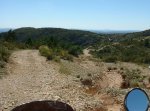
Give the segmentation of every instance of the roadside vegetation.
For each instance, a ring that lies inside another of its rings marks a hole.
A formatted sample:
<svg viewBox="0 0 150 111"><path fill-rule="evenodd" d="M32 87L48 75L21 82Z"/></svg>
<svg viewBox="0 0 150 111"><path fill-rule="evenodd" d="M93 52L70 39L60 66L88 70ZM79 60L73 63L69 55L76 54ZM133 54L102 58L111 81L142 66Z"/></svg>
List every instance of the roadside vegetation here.
<svg viewBox="0 0 150 111"><path fill-rule="evenodd" d="M11 49L12 51L15 47L15 43L14 45L13 42L12 38L13 40L12 33L10 30L3 41L1 38L0 43L0 78L2 78L5 74L5 69L4 71L5 66L8 61L9 57L11 53Z"/></svg>
<svg viewBox="0 0 150 111"><path fill-rule="evenodd" d="M142 75L140 70L139 69L133 70L125 69L125 70L121 72L122 78L123 78L123 82L121 87L124 88L129 88L140 87L144 88L145 87L144 82L144 80L146 77Z"/></svg>
<svg viewBox="0 0 150 111"><path fill-rule="evenodd" d="M109 42L103 43L98 45L98 44L94 46L94 50L91 52L96 58L100 58L102 61L107 62L118 62L116 61L131 62L141 64L150 64L150 38L143 37L142 39L137 38L135 39L130 39L124 40L120 42Z"/></svg>
<svg viewBox="0 0 150 111"><path fill-rule="evenodd" d="M75 30L71 30L55 28L38 28L40 29L32 28L21 28L13 31L10 30L9 32L0 34L0 38L2 38L5 42L6 40L5 45L9 49L20 48L39 49L41 53L42 51L40 50L44 50L43 46L44 46L50 49L46 50L48 51L47 55L40 54L44 56L45 56L50 60L54 60L59 61L59 59L72 60L73 56L77 57L81 54L83 53L83 49L92 46L92 50L91 53L95 56L93 57L100 58L102 61L107 62L115 62L119 61L128 62L132 62L140 64L150 64L150 30L147 30L142 32L126 34L98 34L86 31Z"/></svg>
<svg viewBox="0 0 150 111"><path fill-rule="evenodd" d="M49 60L53 60L57 62L60 62L60 58L61 59L72 61L73 60L73 56L68 53L68 51L61 49L56 49L58 50L47 47L49 46L44 45L39 47L39 51L42 56L44 56Z"/></svg>
<svg viewBox="0 0 150 111"><path fill-rule="evenodd" d="M17 42L16 36L14 31L11 30L5 33L6 34L1 33L0 38L0 78L1 78L6 74L5 69L6 64L9 60L9 58L11 54L14 50L21 49L25 49L26 47L27 46L23 43Z"/></svg>
<svg viewBox="0 0 150 111"><path fill-rule="evenodd" d="M36 32L32 32L30 28L26 33L25 31L25 35L22 35L23 31L24 33L24 28L22 31L22 28L19 32L19 30L15 31L10 30L10 31L4 33L0 33L0 78L4 76L6 74L5 71L5 66L9 59L9 57L14 50L21 49L38 49L41 55L46 57L49 60L53 60L60 63L61 59L71 61L73 61L73 57L77 57L84 52L82 52L82 51L84 47L84 40L75 41L74 37L78 36L80 35L79 39L81 37L80 33L90 33L88 32L72 31L72 33L69 32L71 31L65 30L63 31L63 35L61 35L59 36L64 38L62 38L56 37L57 33L54 34L50 36L48 35L47 37L43 37L43 35L39 34L37 36L41 35L41 37L34 38L34 36L33 36L29 36L33 34L34 35ZM52 30L58 32L62 33L61 32L61 29L54 29L50 29L50 33ZM44 31L47 32L47 29L41 29L37 32ZM67 37L68 35L68 38L64 37L64 33ZM62 66L62 71L63 73L64 69ZM72 35L73 32L76 35ZM70 38L69 40L67 39ZM27 37L24 37L25 36Z"/></svg>
<svg viewBox="0 0 150 111"><path fill-rule="evenodd" d="M10 55L10 52L7 47L6 47L2 45L0 45L0 78L4 75L5 71L4 72L4 68L6 64L6 62L7 62Z"/></svg>

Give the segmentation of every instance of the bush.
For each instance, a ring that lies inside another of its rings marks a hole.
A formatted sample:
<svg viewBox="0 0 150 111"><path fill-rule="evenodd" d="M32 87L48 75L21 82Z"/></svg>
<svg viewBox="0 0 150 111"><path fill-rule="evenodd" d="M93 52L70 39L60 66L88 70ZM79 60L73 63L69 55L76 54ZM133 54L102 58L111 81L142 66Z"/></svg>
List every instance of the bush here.
<svg viewBox="0 0 150 111"><path fill-rule="evenodd" d="M60 57L58 56L54 56L53 59L55 62L60 62Z"/></svg>
<svg viewBox="0 0 150 111"><path fill-rule="evenodd" d="M7 47L6 47L2 45L0 47L0 61L4 61L7 62L10 55L10 52Z"/></svg>
<svg viewBox="0 0 150 111"><path fill-rule="evenodd" d="M17 48L16 44L17 46L17 44L13 42L6 42L6 41L2 44L6 47L7 47L8 50L13 50Z"/></svg>
<svg viewBox="0 0 150 111"><path fill-rule="evenodd" d="M68 54L69 56L68 51L64 50L60 50L60 54L59 54L62 59L67 60L67 59Z"/></svg>
<svg viewBox="0 0 150 111"><path fill-rule="evenodd" d="M52 60L53 58L53 51L47 46L44 45L39 47L39 51L41 55L47 57L48 60Z"/></svg>
<svg viewBox="0 0 150 111"><path fill-rule="evenodd" d="M60 55L61 59L72 61L73 61L73 56L68 53L68 51L64 50L60 50L59 57Z"/></svg>
<svg viewBox="0 0 150 111"><path fill-rule="evenodd" d="M139 69L135 70L131 70L131 71L127 69L126 69L124 73L122 75L123 80L124 78L124 82L123 82L121 87L124 88L129 88L130 86L130 88L134 87L138 87L142 85L143 84L144 76L141 75L141 71Z"/></svg>
<svg viewBox="0 0 150 111"><path fill-rule="evenodd" d="M82 51L81 47L77 46L70 46L68 50L70 51L68 51L70 55L71 54L77 57L84 52Z"/></svg>
<svg viewBox="0 0 150 111"><path fill-rule="evenodd" d="M58 48L55 48L51 49L47 46L44 45L39 47L39 51L41 55L47 57L48 60L53 60L57 62L60 62L60 59L69 60L69 61L73 61L73 56L68 53L68 51Z"/></svg>

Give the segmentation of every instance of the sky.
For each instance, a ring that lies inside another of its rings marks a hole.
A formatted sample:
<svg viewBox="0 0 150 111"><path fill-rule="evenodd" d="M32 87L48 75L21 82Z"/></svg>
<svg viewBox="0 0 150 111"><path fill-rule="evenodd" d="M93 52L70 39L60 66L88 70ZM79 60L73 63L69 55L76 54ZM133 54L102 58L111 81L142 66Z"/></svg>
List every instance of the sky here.
<svg viewBox="0 0 150 111"><path fill-rule="evenodd" d="M10 28L31 27L39 28L42 27L54 27L58 28L79 29L102 30L142 30L149 29L150 27L150 0L0 0L0 28Z"/></svg>

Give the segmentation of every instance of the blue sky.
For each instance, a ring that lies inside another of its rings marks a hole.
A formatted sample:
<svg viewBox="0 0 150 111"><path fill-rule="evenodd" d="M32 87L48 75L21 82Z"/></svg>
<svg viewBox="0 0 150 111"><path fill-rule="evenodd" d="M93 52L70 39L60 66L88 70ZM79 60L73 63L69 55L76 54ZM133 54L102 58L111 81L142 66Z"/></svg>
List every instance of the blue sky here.
<svg viewBox="0 0 150 111"><path fill-rule="evenodd" d="M84 29L103 30L107 29L112 30L142 30L149 29L150 27L150 0L0 0L0 28L9 28L30 27L58 27L63 28Z"/></svg>

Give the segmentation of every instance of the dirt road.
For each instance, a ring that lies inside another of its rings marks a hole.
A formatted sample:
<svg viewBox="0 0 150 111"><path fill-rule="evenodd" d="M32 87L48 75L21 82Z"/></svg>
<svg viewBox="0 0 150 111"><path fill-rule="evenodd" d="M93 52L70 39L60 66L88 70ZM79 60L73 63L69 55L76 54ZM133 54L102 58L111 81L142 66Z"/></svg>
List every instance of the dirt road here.
<svg viewBox="0 0 150 111"><path fill-rule="evenodd" d="M7 111L9 111L16 106L25 103L37 100L60 100L66 102L72 106L78 111L82 111L85 107L89 107L100 103L100 100L96 100L93 96L89 96L83 93L81 89L81 85L80 83L75 81L76 80L72 76L60 74L59 72L58 65L56 65L56 63L51 62L47 62L45 58L39 55L39 52L36 50L21 50L23 51L18 51L14 52L10 58L10 63L7 65L8 75L0 81L0 110Z"/></svg>

